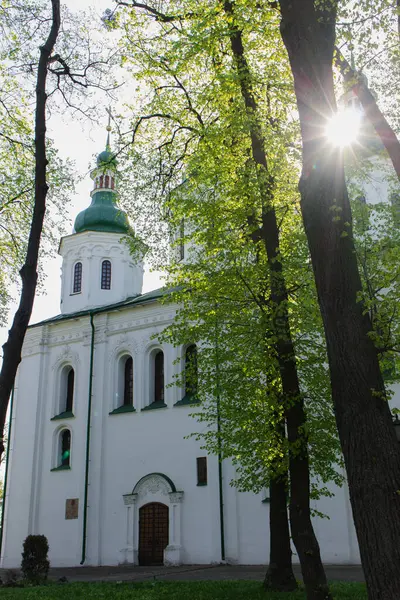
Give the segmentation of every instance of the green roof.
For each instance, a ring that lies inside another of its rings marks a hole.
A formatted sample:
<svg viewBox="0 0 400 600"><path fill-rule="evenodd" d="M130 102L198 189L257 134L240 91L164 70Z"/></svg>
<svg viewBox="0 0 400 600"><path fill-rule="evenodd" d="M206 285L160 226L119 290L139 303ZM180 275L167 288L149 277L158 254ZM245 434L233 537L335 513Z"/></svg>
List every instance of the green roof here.
<svg viewBox="0 0 400 600"><path fill-rule="evenodd" d="M127 215L115 205L114 196L114 192L102 190L94 193L92 199L91 205L77 215L74 226L75 232L80 233L86 231L91 231L114 232L124 234L128 234L131 230Z"/></svg>
<svg viewBox="0 0 400 600"><path fill-rule="evenodd" d="M100 153L97 158L97 164L98 166L103 165L103 167L105 163L109 163L114 166L117 164L114 153L111 150L109 146L107 146L105 150Z"/></svg>
<svg viewBox="0 0 400 600"><path fill-rule="evenodd" d="M180 288L159 288L153 291L128 298L121 302L108 305L67 314L60 314L50 318L31 325L28 327L31 328L38 327L43 325L61 322L67 320L74 319L92 314L98 314L100 313L116 311L122 308L127 308L138 305L154 302L165 296L170 294L179 289Z"/></svg>

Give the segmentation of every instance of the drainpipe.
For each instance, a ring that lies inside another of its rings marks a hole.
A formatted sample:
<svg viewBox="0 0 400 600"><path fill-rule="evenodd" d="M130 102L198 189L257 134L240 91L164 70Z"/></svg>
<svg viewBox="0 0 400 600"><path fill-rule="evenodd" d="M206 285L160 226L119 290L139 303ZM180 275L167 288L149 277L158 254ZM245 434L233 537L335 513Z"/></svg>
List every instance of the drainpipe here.
<svg viewBox="0 0 400 600"><path fill-rule="evenodd" d="M215 327L215 351L216 373L216 392L217 414L217 424L218 446L218 471L219 493L219 503L220 525L221 560L222 562L225 561L225 547L224 524L224 509L223 486L222 463L222 450L221 448L222 444L220 435L221 431L220 404L220 390L219 367L218 341L217 332L217 321Z"/></svg>
<svg viewBox="0 0 400 600"><path fill-rule="evenodd" d="M8 431L8 436L7 451L5 469L5 474L3 491L2 508L1 520L0 525L1 529L0 534L0 557L2 557L3 536L4 530L5 509L6 503L7 483L8 477L9 461L10 451L11 435L12 419L13 415L12 412L13 408L14 392L14 385L12 389L10 401L9 424Z"/></svg>
<svg viewBox="0 0 400 600"><path fill-rule="evenodd" d="M89 469L90 453L90 440L91 418L92 393L93 381L94 348L95 330L93 319L94 317L94 313L90 312L91 340L90 358L89 379L88 404L87 421L86 446L85 474L84 495L83 518L82 543L82 555L80 565L83 565L86 559L87 520L88 490Z"/></svg>

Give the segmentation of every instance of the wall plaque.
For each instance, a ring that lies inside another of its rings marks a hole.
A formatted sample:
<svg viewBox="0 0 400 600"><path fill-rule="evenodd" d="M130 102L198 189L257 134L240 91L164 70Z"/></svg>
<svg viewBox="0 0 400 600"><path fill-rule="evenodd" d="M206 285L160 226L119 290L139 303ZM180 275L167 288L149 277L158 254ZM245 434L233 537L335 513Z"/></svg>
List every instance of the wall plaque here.
<svg viewBox="0 0 400 600"><path fill-rule="evenodd" d="M73 499L67 499L66 501L65 514L65 519L69 520L70 519L77 519L78 517L79 500L80 499L77 498Z"/></svg>

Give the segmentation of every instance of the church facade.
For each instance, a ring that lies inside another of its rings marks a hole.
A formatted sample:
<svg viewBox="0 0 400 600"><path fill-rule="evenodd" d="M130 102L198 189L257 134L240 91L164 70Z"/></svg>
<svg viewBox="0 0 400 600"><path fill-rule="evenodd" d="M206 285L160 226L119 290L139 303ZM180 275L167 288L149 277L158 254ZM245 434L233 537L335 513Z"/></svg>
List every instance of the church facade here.
<svg viewBox="0 0 400 600"><path fill-rule="evenodd" d="M115 204L115 165L108 141L106 150L98 156L98 166L92 173L94 184L91 205L76 218L74 234L61 239L62 271L61 315L29 327L13 396L12 424L4 519L1 567L19 567L23 540L29 534L44 534L49 539L51 566L105 565L206 564L218 563L267 564L269 556L269 515L268 490L261 494L241 493L229 485L234 473L231 463L206 454L197 440L185 437L204 426L188 415L197 409L188 390L168 385L186 360L195 360L196 346L180 347L157 343L157 336L173 318L177 307L160 303L163 290L142 294L143 265L131 255L123 237L131 231L126 215ZM314 507L330 517L313 519L324 562L342 564L360 562L347 488L333 489L336 496L319 501Z"/></svg>

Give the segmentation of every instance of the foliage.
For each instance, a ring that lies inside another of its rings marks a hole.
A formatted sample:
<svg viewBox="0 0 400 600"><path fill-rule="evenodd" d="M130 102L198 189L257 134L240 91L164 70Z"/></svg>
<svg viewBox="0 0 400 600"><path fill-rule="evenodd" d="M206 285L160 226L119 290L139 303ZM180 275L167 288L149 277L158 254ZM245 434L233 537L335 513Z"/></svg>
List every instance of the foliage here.
<svg viewBox="0 0 400 600"><path fill-rule="evenodd" d="M1 593L4 600L35 600L41 598L49 600L64 600L72 597L99 598L126 600L185 600L190 597L195 600L304 600L306 594L301 590L289 593L265 592L262 588L261 583L257 581L213 581L191 582L157 582L151 583L76 583L20 589L2 589ZM354 583L337 583L330 585L336 600L366 600L367 596L364 584Z"/></svg>
<svg viewBox="0 0 400 600"><path fill-rule="evenodd" d="M274 308L268 305L268 280L265 255L245 235L249 213L259 218L261 209L256 187L256 175L249 166L248 116L243 107L228 41L229 20L220 5L187 1L137 5L136 10L113 14L112 25L123 28L123 63L146 90L132 108L132 124L122 142L135 169L134 196L129 205L156 260L165 265L166 255L160 251L160 238L167 222L177 247L180 242L178 232L183 218L186 224L185 241L198 249L191 253L189 264L177 263L174 254L168 268L170 285L182 288L171 297L183 306L175 323L164 336L175 344L201 341L199 390L202 398L219 397L219 404L207 402L195 416L210 424L203 436L208 449L234 458L241 489L258 489L266 484L266 471L276 464L276 458L287 456L286 449L265 432L272 431L281 392L272 338L264 339ZM338 446L332 416L323 337L308 254L300 222L296 183L299 166L299 133L292 117L292 82L277 30L279 14L270 6L237 1L234 14L242 30L263 123L263 135L267 141L268 162L274 182L274 206L280 220L283 264L290 294L289 311L307 409L313 471L324 481L341 479L332 466L338 459ZM357 226L360 220L355 206L357 256L363 278L366 310L374 311L375 341L382 351L382 366L393 375L396 313L398 235L382 221L380 248L376 243L376 233L368 234ZM392 26L395 15L388 3L341 4L338 22L338 40L349 40L348 32L357 29L359 55L376 50L377 32ZM389 219L391 209L374 207L374 214L385 212ZM216 434L217 412L222 420L221 435ZM217 337L219 369L215 369ZM374 279L374 293L371 299L371 275ZM381 293L390 280L388 295ZM356 23L362 6L362 22ZM268 381L267 390L259 383Z"/></svg>
<svg viewBox="0 0 400 600"><path fill-rule="evenodd" d="M0 258L2 267L0 275L0 325L6 320L8 302L19 284L19 272L25 257L27 240L32 216L34 167L34 135L33 130L35 105L34 98L37 72L38 46L47 35L48 24L51 20L51 3L44 0L10 1L0 1L0 121L3 125L0 135L0 159L2 167L0 177ZM112 94L117 85L112 74L112 68L115 64L117 51L112 43L106 45L100 19L96 25L92 15L71 13L65 6L62 10L62 29L48 68L47 94L49 115L71 109L68 118L94 118L98 114L101 95L106 96L108 101L116 99ZM61 159L51 140L47 135L47 181L49 188L41 249L40 266L47 257L55 253L59 239L65 232L66 210L78 178L74 170L72 161ZM39 268L39 285L43 283L45 269Z"/></svg>
<svg viewBox="0 0 400 600"><path fill-rule="evenodd" d="M21 569L25 579L30 583L37 584L44 582L47 578L50 565L48 558L48 553L49 547L47 539L44 535L28 535L23 544L23 548L21 565Z"/></svg>
<svg viewBox="0 0 400 600"><path fill-rule="evenodd" d="M209 425L201 435L207 449L233 458L237 471L236 483L240 488L257 490L267 486L271 472L287 468L287 443L276 435L276 423L282 420L282 390L274 336L270 334L272 318L281 307L273 306L269 299L271 283L265 249L261 243L254 243L253 233L260 224L265 207L259 191L257 170L250 160L251 142L248 127L252 116L245 110L236 71L233 67L229 38L230 21L224 11L204 3L163 4L164 15L192 14L174 27L159 19L153 24L151 15L136 11L121 19L126 35L124 42L124 62L146 86L146 99L140 110L135 104L131 127L135 143L130 153L135 172L149 170L147 196L140 188L136 197L145 226L145 239L153 240L155 204L168 223L176 248L180 243L178 232L184 219L186 244L192 247L188 261L181 263L172 258L168 267L170 285L179 289L170 297L182 306L173 325L163 336L175 344L199 343L199 397L209 399L195 416ZM326 359L307 249L301 227L296 186L298 174L298 131L291 118L292 91L287 66L277 30L262 28L263 19L277 24L277 13L270 9L236 2L238 20L242 28L259 105L274 194L273 204L280 224L282 261L290 295L288 308L309 419L308 430L313 472L316 477L315 494L330 478L340 483L341 477L332 466L339 458L325 365ZM221 424L219 435L214 425L219 417ZM267 60L273 55L281 60Z"/></svg>
<svg viewBox="0 0 400 600"><path fill-rule="evenodd" d="M398 96L391 91L398 88L400 81L400 49L399 45L400 23L397 4L391 0L381 0L372 2L368 0L361 0L356 3L344 1L338 3L338 11L336 32L338 45L349 61L353 63L355 69L368 77L371 87L377 95L379 104L386 117L397 132L400 132L399 109Z"/></svg>
<svg viewBox="0 0 400 600"><path fill-rule="evenodd" d="M355 238L358 261L362 275L363 289L359 296L364 306L364 310L369 313L373 326L373 331L371 335L379 352L382 372L389 387L400 379L400 324L399 313L400 273L400 230L393 207L386 203L379 203L371 205L361 203L356 200L353 204L353 213L355 221Z"/></svg>
<svg viewBox="0 0 400 600"><path fill-rule="evenodd" d="M2 166L0 177L0 258L2 267L0 275L0 323L4 323L7 313L8 302L13 294L13 284L19 286L19 271L24 261L32 215L34 192L34 170L33 111L30 101L33 89L29 92L26 79L16 76L13 70L13 59L18 29L16 23L10 23L12 10L9 4L1 4L1 9L7 12L7 17L2 22L3 37L0 44L0 120L3 124L0 140L0 161ZM58 238L64 231L65 210L70 196L73 192L75 178L71 161L62 161L50 140L47 156L49 160L48 173L49 192L41 256L41 262L47 256L54 253ZM43 283L44 271L40 269L39 283Z"/></svg>

